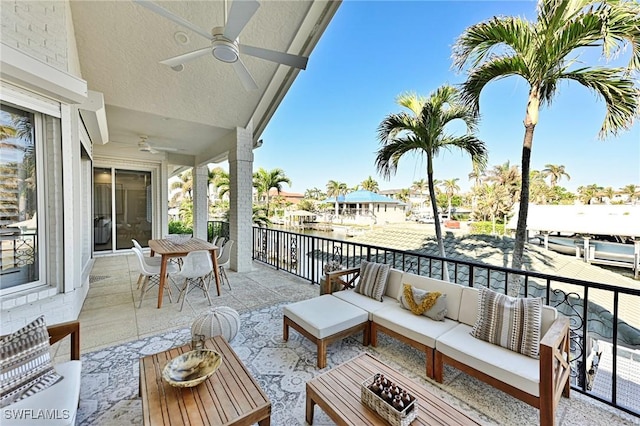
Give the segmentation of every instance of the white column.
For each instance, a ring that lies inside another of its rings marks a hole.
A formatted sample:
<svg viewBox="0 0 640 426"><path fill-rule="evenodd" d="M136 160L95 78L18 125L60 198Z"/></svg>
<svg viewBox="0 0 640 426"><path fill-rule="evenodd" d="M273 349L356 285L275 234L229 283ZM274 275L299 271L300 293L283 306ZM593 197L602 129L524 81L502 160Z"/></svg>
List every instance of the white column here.
<svg viewBox="0 0 640 426"><path fill-rule="evenodd" d="M208 202L208 196L207 192L208 180L208 168L206 164L204 165L194 167L192 175L193 181L193 189L192 193L193 205L193 236L207 241Z"/></svg>
<svg viewBox="0 0 640 426"><path fill-rule="evenodd" d="M230 238L235 241L231 255L230 268L239 272L249 272L252 268L252 226L253 152L253 130L251 126L245 128L236 128L236 145L229 150L230 208Z"/></svg>

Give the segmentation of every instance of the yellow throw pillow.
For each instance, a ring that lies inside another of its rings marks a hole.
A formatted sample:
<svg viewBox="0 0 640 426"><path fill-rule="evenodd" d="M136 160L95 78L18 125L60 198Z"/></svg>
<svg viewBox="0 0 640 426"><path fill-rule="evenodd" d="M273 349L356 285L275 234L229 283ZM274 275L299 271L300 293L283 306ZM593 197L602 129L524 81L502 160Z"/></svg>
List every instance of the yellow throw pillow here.
<svg viewBox="0 0 640 426"><path fill-rule="evenodd" d="M437 321L443 321L447 313L446 304L446 295L439 292L429 292L414 287L409 284L404 284L402 293L400 299L400 303L403 308L408 310L417 315L422 315Z"/></svg>

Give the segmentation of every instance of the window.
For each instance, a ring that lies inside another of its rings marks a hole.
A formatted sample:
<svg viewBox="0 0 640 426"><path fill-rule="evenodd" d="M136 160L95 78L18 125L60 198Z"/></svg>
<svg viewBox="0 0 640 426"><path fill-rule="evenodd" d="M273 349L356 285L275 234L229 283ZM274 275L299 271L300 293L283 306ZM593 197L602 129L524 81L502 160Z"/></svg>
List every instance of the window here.
<svg viewBox="0 0 640 426"><path fill-rule="evenodd" d="M41 136L41 115L18 109L4 104L0 104L0 233L1 246L0 267L0 294L20 290L28 286L33 286L41 283L42 270L41 237L43 233L40 226L41 219L38 215L38 207L42 204L42 191L39 185L42 165L40 160Z"/></svg>

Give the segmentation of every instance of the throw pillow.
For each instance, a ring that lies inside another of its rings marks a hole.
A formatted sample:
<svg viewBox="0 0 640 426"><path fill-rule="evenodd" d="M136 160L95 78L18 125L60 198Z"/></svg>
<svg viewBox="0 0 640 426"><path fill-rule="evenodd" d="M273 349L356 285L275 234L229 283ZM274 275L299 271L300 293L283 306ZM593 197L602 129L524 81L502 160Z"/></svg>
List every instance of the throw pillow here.
<svg viewBox="0 0 640 426"><path fill-rule="evenodd" d="M382 296L386 290L387 280L390 268L390 265L371 262L363 260L360 266L360 276L359 281L355 288L355 292L362 294L378 301L382 301Z"/></svg>
<svg viewBox="0 0 640 426"><path fill-rule="evenodd" d="M539 358L539 345L541 330L542 298L516 298L495 292L486 288L480 288L478 303L478 313L476 322L472 328L471 335L477 338L503 347L537 359Z"/></svg>
<svg viewBox="0 0 640 426"><path fill-rule="evenodd" d="M422 315L437 321L443 321L447 313L446 302L446 295L439 292L430 292L420 289L414 287L409 284L404 284L400 299L400 303L403 308L408 310L417 315Z"/></svg>
<svg viewBox="0 0 640 426"><path fill-rule="evenodd" d="M0 338L0 409L36 393L58 382L62 377L55 371L51 362L50 354L49 335L47 331L43 315L14 333Z"/></svg>

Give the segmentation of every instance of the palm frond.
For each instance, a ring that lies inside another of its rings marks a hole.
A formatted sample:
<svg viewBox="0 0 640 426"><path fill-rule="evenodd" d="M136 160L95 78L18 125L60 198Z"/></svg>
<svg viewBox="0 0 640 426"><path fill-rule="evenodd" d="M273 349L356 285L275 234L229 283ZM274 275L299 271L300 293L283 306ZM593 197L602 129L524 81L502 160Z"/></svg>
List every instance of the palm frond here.
<svg viewBox="0 0 640 426"><path fill-rule="evenodd" d="M640 91L634 85L634 81L624 76L624 68L583 68L571 72L563 73L562 78L573 80L590 89L605 100L607 112L599 136L602 140L609 135L617 135L618 131L631 127L640 110Z"/></svg>
<svg viewBox="0 0 640 426"><path fill-rule="evenodd" d="M492 81L515 75L519 75L529 82L529 70L523 60L518 57L506 57L494 58L493 60L471 70L467 79L461 86L461 99L466 105L470 106L476 114L479 110L479 101L481 92L485 85Z"/></svg>
<svg viewBox="0 0 640 426"><path fill-rule="evenodd" d="M469 27L456 41L453 47L453 66L459 70L468 64L472 67L476 67L486 60L502 46L505 50L497 52L500 56L507 55L526 56L532 43L536 36L532 24L518 17L495 17L487 21Z"/></svg>

